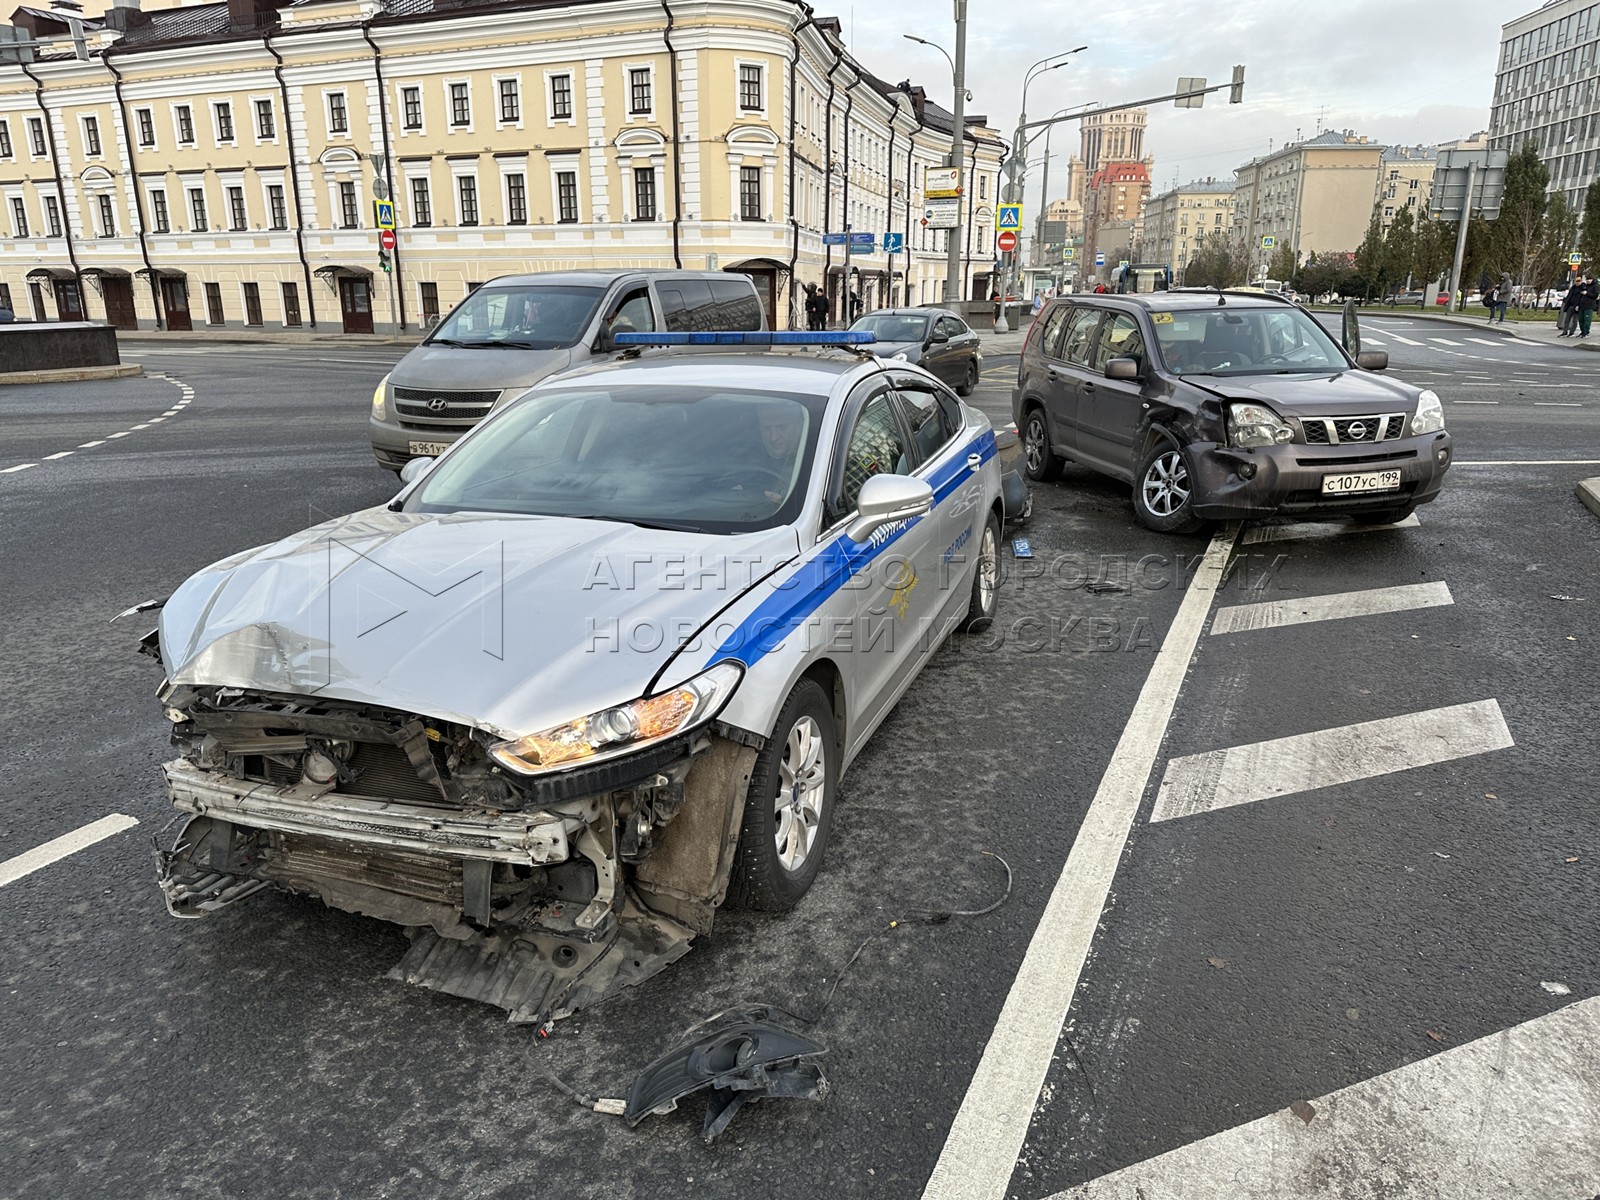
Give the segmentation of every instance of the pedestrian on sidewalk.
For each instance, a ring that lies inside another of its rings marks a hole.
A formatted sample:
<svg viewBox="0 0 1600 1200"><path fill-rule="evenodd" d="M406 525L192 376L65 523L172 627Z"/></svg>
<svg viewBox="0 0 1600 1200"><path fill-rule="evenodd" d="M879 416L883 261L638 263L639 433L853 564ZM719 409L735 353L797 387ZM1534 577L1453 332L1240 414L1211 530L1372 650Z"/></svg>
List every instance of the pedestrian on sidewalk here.
<svg viewBox="0 0 1600 1200"><path fill-rule="evenodd" d="M1589 338L1595 308L1600 305L1600 288L1592 273L1586 273L1580 287L1577 307L1580 331L1579 338Z"/></svg>
<svg viewBox="0 0 1600 1200"><path fill-rule="evenodd" d="M1488 323L1495 324L1496 314L1500 306L1500 293L1499 286L1492 284L1483 296L1483 302L1488 310Z"/></svg>
<svg viewBox="0 0 1600 1200"><path fill-rule="evenodd" d="M809 331L816 332L826 330L827 302L826 294L820 286L815 284L808 284L805 308Z"/></svg>
<svg viewBox="0 0 1600 1200"><path fill-rule="evenodd" d="M1574 336L1576 330L1579 287L1581 280L1575 275L1562 298L1558 318L1558 336L1563 337Z"/></svg>

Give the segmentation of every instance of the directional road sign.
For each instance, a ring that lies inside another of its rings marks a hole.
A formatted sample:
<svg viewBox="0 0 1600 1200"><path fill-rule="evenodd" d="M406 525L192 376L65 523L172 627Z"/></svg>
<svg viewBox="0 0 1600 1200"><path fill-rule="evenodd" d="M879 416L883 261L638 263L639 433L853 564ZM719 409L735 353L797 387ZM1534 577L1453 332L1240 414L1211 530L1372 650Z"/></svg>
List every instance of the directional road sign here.
<svg viewBox="0 0 1600 1200"><path fill-rule="evenodd" d="M872 251L876 243L876 236L870 232L862 233L851 232L849 236L849 244L852 249Z"/></svg>
<svg viewBox="0 0 1600 1200"><path fill-rule="evenodd" d="M997 231L1020 231L1022 227L1022 204L1002 204L998 206L997 213L996 227Z"/></svg>
<svg viewBox="0 0 1600 1200"><path fill-rule="evenodd" d="M1001 252L1008 253L1015 251L1018 244L1018 238L1015 232L1007 230L999 233L996 242L997 247Z"/></svg>
<svg viewBox="0 0 1600 1200"><path fill-rule="evenodd" d="M381 229L394 229L396 224L394 202L387 200L376 200L373 202L374 224Z"/></svg>
<svg viewBox="0 0 1600 1200"><path fill-rule="evenodd" d="M896 232L886 232L883 236L883 249L888 254L896 254L904 251L904 234Z"/></svg>
<svg viewBox="0 0 1600 1200"><path fill-rule="evenodd" d="M823 238L824 245L835 246L839 246L846 245L848 241L848 235L843 232L825 232Z"/></svg>

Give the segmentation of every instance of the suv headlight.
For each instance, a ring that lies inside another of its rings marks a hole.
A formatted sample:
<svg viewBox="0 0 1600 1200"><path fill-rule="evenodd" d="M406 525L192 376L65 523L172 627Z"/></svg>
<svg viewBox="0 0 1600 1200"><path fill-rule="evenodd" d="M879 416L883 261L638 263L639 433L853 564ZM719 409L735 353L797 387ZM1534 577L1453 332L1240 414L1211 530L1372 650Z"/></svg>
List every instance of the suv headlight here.
<svg viewBox="0 0 1600 1200"><path fill-rule="evenodd" d="M386 374L376 387L372 398L371 413L372 419L379 421L386 421L386 390L388 386L390 376Z"/></svg>
<svg viewBox="0 0 1600 1200"><path fill-rule="evenodd" d="M715 716L735 690L744 672L738 663L725 662L672 689L559 725L550 729L491 746L491 755L501 764L522 775L534 775L601 762L643 749L692 729Z"/></svg>
<svg viewBox="0 0 1600 1200"><path fill-rule="evenodd" d="M1445 429L1444 413L1440 399L1432 390L1423 390L1419 396L1417 410L1410 423L1410 431L1412 435L1420 435Z"/></svg>
<svg viewBox="0 0 1600 1200"><path fill-rule="evenodd" d="M1240 448L1256 448L1289 443L1293 440L1293 429L1270 409L1262 405L1250 403L1236 403L1229 406L1228 431L1230 445Z"/></svg>

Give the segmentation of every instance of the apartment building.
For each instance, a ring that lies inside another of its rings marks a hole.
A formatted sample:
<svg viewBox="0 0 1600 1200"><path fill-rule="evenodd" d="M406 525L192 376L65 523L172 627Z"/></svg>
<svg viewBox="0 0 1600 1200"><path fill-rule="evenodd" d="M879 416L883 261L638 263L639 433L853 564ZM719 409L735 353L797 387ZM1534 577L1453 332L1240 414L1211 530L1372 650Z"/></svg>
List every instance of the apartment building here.
<svg viewBox="0 0 1600 1200"><path fill-rule="evenodd" d="M1386 232L1400 212L1409 209L1414 220L1426 217L1428 201L1438 160L1438 148L1431 146L1387 146L1381 153L1374 206L1380 215L1381 228Z"/></svg>
<svg viewBox="0 0 1600 1200"><path fill-rule="evenodd" d="M1531 141L1551 172L1550 191L1564 193L1575 208L1581 208L1586 186L1600 175L1600 6L1592 0L1554 0L1503 25L1489 129L1489 147L1514 152Z"/></svg>
<svg viewBox="0 0 1600 1200"><path fill-rule="evenodd" d="M1361 244L1372 214L1384 147L1350 131L1329 130L1306 140L1290 143L1273 153L1250 161L1235 170L1233 222L1236 235L1251 249L1253 270L1264 268L1263 239L1269 237L1277 248L1289 247L1301 263L1313 252L1352 251Z"/></svg>
<svg viewBox="0 0 1600 1200"><path fill-rule="evenodd" d="M1175 280L1182 280L1184 270L1207 236L1214 234L1229 238L1233 236L1233 182L1208 178L1175 187L1146 200L1141 256L1145 262L1167 264Z"/></svg>
<svg viewBox="0 0 1600 1200"><path fill-rule="evenodd" d="M946 233L922 225L922 177L948 155L954 119L919 87L884 83L849 55L838 23L783 0L574 0L561 6L529 0L233 0L145 10L127 0L86 24L89 60L72 56L63 14L22 8L12 19L46 44L32 62L0 62L0 301L33 319L103 319L124 328L403 330L431 322L484 280L510 272L597 267L708 267L745 272L757 282L776 327L795 323L802 282L825 283L838 302L853 289L869 304L936 299L943 291ZM995 187L1005 143L977 117L966 122L968 166L963 295L988 295ZM398 231L390 272L381 268L373 200L392 200ZM824 236L849 230L878 236L873 250L846 252ZM882 234L905 234L904 252L885 255Z"/></svg>

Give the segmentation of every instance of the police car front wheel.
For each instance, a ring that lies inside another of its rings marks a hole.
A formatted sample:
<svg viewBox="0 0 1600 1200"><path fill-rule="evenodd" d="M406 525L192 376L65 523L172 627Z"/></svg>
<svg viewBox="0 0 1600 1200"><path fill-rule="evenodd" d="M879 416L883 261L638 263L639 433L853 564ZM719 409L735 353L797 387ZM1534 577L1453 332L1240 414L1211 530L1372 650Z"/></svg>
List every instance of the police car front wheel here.
<svg viewBox="0 0 1600 1200"><path fill-rule="evenodd" d="M839 749L833 712L826 691L814 680L802 679L789 694L769 740L757 757L747 794L743 823L729 891L729 900L739 907L767 911L789 911L806 892L817 874L828 842L837 785Z"/></svg>

